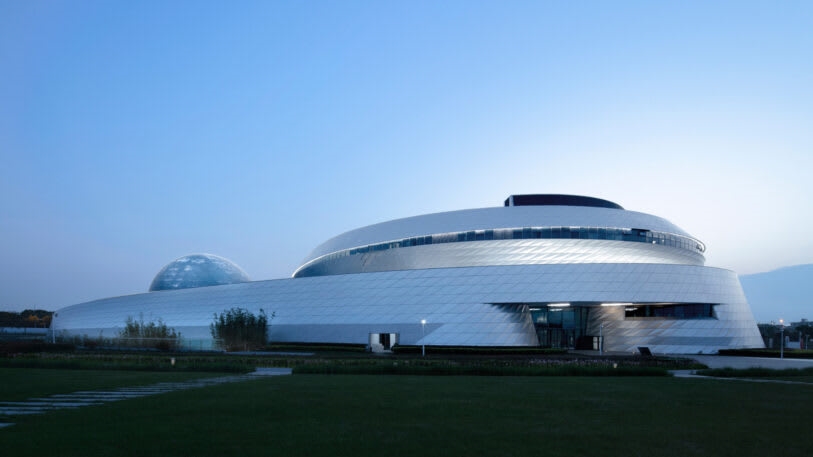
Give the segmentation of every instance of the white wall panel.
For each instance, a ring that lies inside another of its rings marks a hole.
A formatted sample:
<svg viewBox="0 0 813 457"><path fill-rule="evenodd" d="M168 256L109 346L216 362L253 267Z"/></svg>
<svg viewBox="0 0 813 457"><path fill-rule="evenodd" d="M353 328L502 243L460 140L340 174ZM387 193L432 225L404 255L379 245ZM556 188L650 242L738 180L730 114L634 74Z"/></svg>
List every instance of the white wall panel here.
<svg viewBox="0 0 813 457"><path fill-rule="evenodd" d="M735 274L726 270L688 265L591 264L451 268L432 270L428 277L411 271L359 274L263 281L231 285L149 293L94 301L61 309L53 322L56 333L114 336L128 316L161 319L190 338L206 338L213 315L232 307L244 307L255 313L261 308L275 315L270 328L271 339L279 341L364 343L370 332L398 333L403 344L416 344L420 338L420 319L427 319L426 344L451 345L538 345L527 306L498 304L503 303L626 302L715 303L716 319L624 319L622 307L596 307L590 325L594 334L597 321L604 322L605 350L627 352L639 346L648 346L655 352L695 353L730 347L760 347L762 341Z"/></svg>

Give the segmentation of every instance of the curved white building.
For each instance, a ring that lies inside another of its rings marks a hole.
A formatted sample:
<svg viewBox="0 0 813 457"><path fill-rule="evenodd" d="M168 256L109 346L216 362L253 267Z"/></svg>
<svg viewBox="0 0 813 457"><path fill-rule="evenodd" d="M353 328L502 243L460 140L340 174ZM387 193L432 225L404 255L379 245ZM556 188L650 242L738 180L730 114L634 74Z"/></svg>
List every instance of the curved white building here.
<svg viewBox="0 0 813 457"><path fill-rule="evenodd" d="M152 283L166 285L144 294L104 299L59 309L52 324L56 334L114 337L130 315L162 320L191 340L212 342L208 330L214 314L236 306L275 314L268 333L271 340L285 342L390 343L467 346L538 346L596 348L601 334L606 351L632 352L643 345L658 353L713 353L722 348L762 347L763 343L735 272L704 266L704 244L663 218L626 210L608 200L566 195L518 195L507 198L504 206L430 214L385 222L346 232L316 247L289 279L250 282L243 271L224 259L212 256L226 271L196 272L195 265L212 266L197 256L179 259L164 268ZM183 270L195 283L183 282ZM218 278L213 282L200 277L210 275Z"/></svg>

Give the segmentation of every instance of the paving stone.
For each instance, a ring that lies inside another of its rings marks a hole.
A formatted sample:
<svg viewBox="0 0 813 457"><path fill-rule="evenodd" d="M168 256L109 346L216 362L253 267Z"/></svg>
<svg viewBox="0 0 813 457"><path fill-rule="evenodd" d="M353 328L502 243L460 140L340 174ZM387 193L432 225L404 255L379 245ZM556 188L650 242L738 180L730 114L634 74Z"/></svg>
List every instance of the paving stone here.
<svg viewBox="0 0 813 457"><path fill-rule="evenodd" d="M13 416L26 415L41 414L47 411L42 410L17 409L4 409L0 411L0 415Z"/></svg>
<svg viewBox="0 0 813 457"><path fill-rule="evenodd" d="M22 402L0 402L0 416L9 416L41 414L54 409L73 408L98 405L108 402L124 400L177 391L243 381L250 379L254 376L265 376L290 375L293 371L288 368L259 368L254 373L243 375L235 375L216 378L205 378L191 381L162 383L146 386L121 388L109 391L79 391L67 394L55 394L48 397L32 398ZM0 428L12 425L13 423L0 422Z"/></svg>
<svg viewBox="0 0 813 457"><path fill-rule="evenodd" d="M292 368L279 368L261 367L263 368L258 368L253 372L249 375L258 376L267 376L288 375L292 374Z"/></svg>

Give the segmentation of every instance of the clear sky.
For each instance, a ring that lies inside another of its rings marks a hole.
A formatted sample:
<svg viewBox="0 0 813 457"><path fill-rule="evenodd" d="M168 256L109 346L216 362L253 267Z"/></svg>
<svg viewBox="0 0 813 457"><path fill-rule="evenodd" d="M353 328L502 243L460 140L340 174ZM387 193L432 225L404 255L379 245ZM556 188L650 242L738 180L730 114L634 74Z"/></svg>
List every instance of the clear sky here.
<svg viewBox="0 0 813 457"><path fill-rule="evenodd" d="M88 300L146 291L154 275L168 262L189 253L206 252L232 259L254 279L287 278L314 246L341 232L380 221L440 211L500 205L511 193L571 193L605 198L630 209L665 217L707 244L707 264L747 274L813 261L813 2L425 1L34 1L0 0L0 309L55 308Z"/></svg>

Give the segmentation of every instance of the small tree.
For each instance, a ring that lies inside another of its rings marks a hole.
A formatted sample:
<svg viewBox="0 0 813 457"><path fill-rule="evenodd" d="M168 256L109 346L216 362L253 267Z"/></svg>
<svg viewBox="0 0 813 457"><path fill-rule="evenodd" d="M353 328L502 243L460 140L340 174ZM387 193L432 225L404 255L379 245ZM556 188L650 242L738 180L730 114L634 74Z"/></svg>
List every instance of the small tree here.
<svg viewBox="0 0 813 457"><path fill-rule="evenodd" d="M128 316L125 323L125 328L119 332L119 338L126 346L145 347L152 347L162 350L176 349L180 344L181 334L173 328L167 326L160 318L155 322L152 321L145 323L142 314L137 321L132 316Z"/></svg>
<svg viewBox="0 0 813 457"><path fill-rule="evenodd" d="M269 319L264 310L260 309L259 317L244 308L232 308L219 314L215 313L213 323L209 325L212 336L220 347L228 351L256 349L263 348L267 343L267 330ZM273 311L270 318L274 317Z"/></svg>

